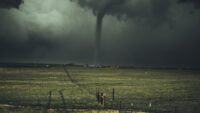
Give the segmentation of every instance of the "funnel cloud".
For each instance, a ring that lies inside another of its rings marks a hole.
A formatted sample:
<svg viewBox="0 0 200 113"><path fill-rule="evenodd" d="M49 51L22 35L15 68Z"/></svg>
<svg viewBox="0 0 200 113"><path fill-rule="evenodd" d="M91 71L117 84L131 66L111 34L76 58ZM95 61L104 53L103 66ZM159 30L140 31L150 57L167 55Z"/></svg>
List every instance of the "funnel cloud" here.
<svg viewBox="0 0 200 113"><path fill-rule="evenodd" d="M101 54L100 55L101 47L101 37L102 29L103 19L105 15L111 13L116 7L120 7L124 2L124 0L103 0L99 1L93 0L88 1L86 0L73 0L77 2L78 2L80 6L85 7L83 6L87 6L91 8L92 8L93 12L96 17L96 30L95 37L96 37L95 41L95 45L94 60L94 64L97 65L99 64L99 62Z"/></svg>
<svg viewBox="0 0 200 113"><path fill-rule="evenodd" d="M110 1L104 5L99 7L100 8L96 8L98 9L94 11L97 17L95 18L97 18L96 21L96 32L95 47L95 56L94 60L95 58L95 63L93 64L98 65L98 60L101 60L98 58L102 55L100 55L101 48L100 50L101 46L101 39L102 27L103 19L106 13L110 10L112 10L112 6L113 8L114 6L119 4L123 1L121 0L114 0Z"/></svg>
<svg viewBox="0 0 200 113"><path fill-rule="evenodd" d="M137 11L141 8L137 7L137 4L141 4L144 5L141 9L147 7L144 0L134 0L136 1L130 0L100 0L102 1L94 0L73 0L77 2L78 2L79 5L83 7L88 7L92 9L94 14L96 17L96 39L95 43L96 47L95 52L95 62L96 66L98 64L97 61L101 59L98 58L102 55L100 54L101 42L101 36L103 19L106 14L109 15L117 16L118 18L122 18L122 16L125 16L125 18L134 19L144 19L145 17L146 21L150 21L154 19L146 19L146 18L148 10L152 11L152 15L157 16L154 18L161 18L160 22L161 21L164 21L161 19L167 19L167 17L165 14L168 12L169 8L170 1L151 0L150 1L150 5L160 5L159 7L163 9L159 9L159 10L163 10L163 12L159 12L155 7L155 10L152 6L152 9L148 9L142 13L145 13L140 15L138 15ZM165 5L167 6L163 7L161 6ZM153 25L153 20L152 23ZM156 23L159 24L161 23ZM161 15L158 15L159 14Z"/></svg>

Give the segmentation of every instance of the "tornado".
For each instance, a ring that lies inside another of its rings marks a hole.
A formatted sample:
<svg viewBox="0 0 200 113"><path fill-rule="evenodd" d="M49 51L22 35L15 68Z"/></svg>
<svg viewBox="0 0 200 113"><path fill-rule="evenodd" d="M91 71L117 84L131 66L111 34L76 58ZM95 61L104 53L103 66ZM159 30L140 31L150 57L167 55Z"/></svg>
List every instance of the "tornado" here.
<svg viewBox="0 0 200 113"><path fill-rule="evenodd" d="M99 12L97 15L96 20L96 27L95 42L95 50L94 61L95 59L94 63L97 67L99 64L100 59L101 55L100 57L101 53L100 55L101 51L101 39L102 29L103 19L105 14L103 12Z"/></svg>
<svg viewBox="0 0 200 113"><path fill-rule="evenodd" d="M96 17L96 29L95 38L94 55L94 64L95 66L99 66L100 65L101 55L101 40L103 20L105 15L108 14L112 14L114 7L121 4L121 5L127 0L70 0L73 1L77 1L80 6L82 7L86 6L91 8L92 10L93 8L93 11Z"/></svg>
<svg viewBox="0 0 200 113"><path fill-rule="evenodd" d="M100 64L101 52L101 39L102 31L103 19L105 15L109 10L110 9L115 5L122 3L123 0L116 0L114 1L114 0L108 3L103 7L97 11L96 23L96 27L95 40L95 50L94 54L95 52L94 58L95 62L94 60L94 65L96 66L100 65L99 62Z"/></svg>

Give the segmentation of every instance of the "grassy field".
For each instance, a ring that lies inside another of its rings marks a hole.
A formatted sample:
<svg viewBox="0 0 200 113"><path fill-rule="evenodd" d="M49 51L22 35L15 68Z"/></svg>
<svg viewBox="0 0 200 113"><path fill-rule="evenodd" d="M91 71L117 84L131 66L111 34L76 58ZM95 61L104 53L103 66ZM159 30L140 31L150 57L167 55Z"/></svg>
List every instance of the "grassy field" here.
<svg viewBox="0 0 200 113"><path fill-rule="evenodd" d="M155 113L157 112L176 113L200 113L200 71L182 70L147 69L132 69L110 68L94 68L72 67L65 68L61 67L50 67L48 68L42 67L22 68L0 68L0 113L5 113L9 112L18 113L38 113L50 110L49 112L61 113L64 110L71 111L85 109L108 109L141 111L147 111ZM96 93L97 89L106 94L106 101L105 106L99 105L96 100ZM112 101L112 95L113 87L115 90L115 99Z"/></svg>

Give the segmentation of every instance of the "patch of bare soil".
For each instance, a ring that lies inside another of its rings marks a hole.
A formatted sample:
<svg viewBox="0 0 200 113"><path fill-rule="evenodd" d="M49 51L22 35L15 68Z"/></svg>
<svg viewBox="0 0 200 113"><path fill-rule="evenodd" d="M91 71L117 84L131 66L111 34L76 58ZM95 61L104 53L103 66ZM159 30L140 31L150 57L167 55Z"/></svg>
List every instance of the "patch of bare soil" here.
<svg viewBox="0 0 200 113"><path fill-rule="evenodd" d="M5 108L16 108L16 106L7 104L0 104L0 109Z"/></svg>

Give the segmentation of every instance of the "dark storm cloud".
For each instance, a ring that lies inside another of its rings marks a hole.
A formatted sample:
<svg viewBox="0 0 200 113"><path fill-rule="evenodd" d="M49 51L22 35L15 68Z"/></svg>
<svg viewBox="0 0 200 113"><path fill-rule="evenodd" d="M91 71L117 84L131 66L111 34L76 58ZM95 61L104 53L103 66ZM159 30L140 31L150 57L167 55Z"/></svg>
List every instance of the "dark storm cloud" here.
<svg viewBox="0 0 200 113"><path fill-rule="evenodd" d="M94 13L95 16L96 14L97 16L98 12L102 12L108 15L112 15L118 17L118 19L131 19L138 20L154 25L162 24L164 22L169 19L170 13L169 13L171 6L171 0L163 0L165 1L159 0L71 0L78 2L78 4L82 7L87 7L92 9Z"/></svg>
<svg viewBox="0 0 200 113"><path fill-rule="evenodd" d="M180 0L177 2L182 3L192 3L198 8L200 8L200 0Z"/></svg>
<svg viewBox="0 0 200 113"><path fill-rule="evenodd" d="M87 24L93 19L81 8L77 8L76 4L70 4L65 0L59 0L59 2L52 0L46 0L42 1L34 0L26 0L20 7L19 9L11 8L1 8L0 11L0 62L18 61L19 62L23 61L32 62L38 61L43 62L51 62L55 63L62 62L75 62L88 61L92 55L89 53L93 50L91 41L88 41L88 38L93 37L86 31L92 31L91 25L93 29L93 25ZM88 27L82 30L76 28L80 28L82 27ZM78 60L79 56L83 56L81 60ZM79 19L81 15L82 19Z"/></svg>
<svg viewBox="0 0 200 113"><path fill-rule="evenodd" d="M0 8L19 8L19 6L24 2L21 0L0 0Z"/></svg>
<svg viewBox="0 0 200 113"><path fill-rule="evenodd" d="M165 23L171 23L171 21L169 17L170 15L171 0L166 0L164 1L158 0L113 0L73 0L71 1L75 1L82 7L84 7L92 9L94 14L96 17L96 43L95 58L94 58L96 63L95 64L97 63L99 58L97 57L101 56L100 52L101 44L101 39L103 20L105 15L111 15L116 17L121 20L125 19L132 20L132 21L137 20L138 22L145 23L145 25L149 25L155 27L156 27Z"/></svg>
<svg viewBox="0 0 200 113"><path fill-rule="evenodd" d="M68 0L24 0L24 2L18 9L14 8L0 8L0 62L12 61L15 62L37 62L64 63L93 63L95 35L95 26L97 22L97 15L103 11L102 33L101 44L101 63L104 64L129 65L142 66L183 67L200 67L200 53L199 49L200 35L199 31L200 27L200 10L188 4L193 2L186 2L178 3L179 0L119 0L119 2L113 4L116 0L75 0L78 2L71 2Z"/></svg>
<svg viewBox="0 0 200 113"><path fill-rule="evenodd" d="M23 59L27 57L31 57L32 54L33 56L34 51L40 51L42 49L47 50L51 48L53 44L52 43L50 40L45 40L45 39L40 37L36 37L32 38L32 37L27 40L23 42L17 39L13 39L8 37L4 38L1 38L0 40L0 44L1 58L4 59L8 58L8 59L11 58L15 58L13 57L19 58L21 57ZM8 57L9 55L9 58Z"/></svg>

